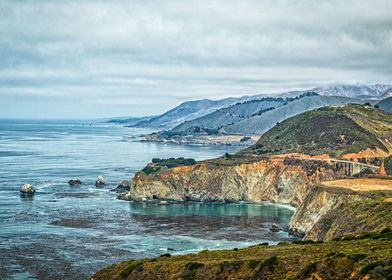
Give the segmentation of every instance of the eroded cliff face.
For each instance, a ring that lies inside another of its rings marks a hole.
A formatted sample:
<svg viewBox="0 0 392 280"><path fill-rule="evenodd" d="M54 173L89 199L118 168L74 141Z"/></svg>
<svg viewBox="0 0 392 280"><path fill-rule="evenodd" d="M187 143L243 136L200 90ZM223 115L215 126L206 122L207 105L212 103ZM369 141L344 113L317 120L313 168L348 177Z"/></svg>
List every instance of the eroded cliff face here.
<svg viewBox="0 0 392 280"><path fill-rule="evenodd" d="M195 165L172 168L150 175L140 172L135 175L129 192L120 195L119 199L141 201L149 200L184 201L194 201L209 202L213 201L224 202L246 201L258 203L267 201L276 203L289 204L297 208L289 226L292 231L303 235L305 239L320 240L328 240L345 234L379 230L386 226L392 226L392 218L387 221L384 214L386 208L392 210L392 203L376 205L370 209L366 208L369 203L376 203L380 193L372 191L358 191L343 187L334 187L323 185L322 181L334 180L339 176L337 171L330 165L316 161L288 158L270 158L256 162L233 165L215 164L208 162L201 162ZM385 197L392 196L391 192ZM380 217L379 221L373 217Z"/></svg>
<svg viewBox="0 0 392 280"><path fill-rule="evenodd" d="M366 194L345 189L322 187L324 186L319 186L312 189L308 194L304 201L295 212L290 223L290 227L293 231L301 233L305 235L305 239L320 240L335 238L328 233L329 228L327 224L324 226L320 225L316 226L326 215L339 206L344 203L350 203L366 199L367 195Z"/></svg>
<svg viewBox="0 0 392 280"><path fill-rule="evenodd" d="M242 201L259 202L268 201L298 206L302 204L311 189L322 180L334 179L336 175L333 169L324 165L320 166L317 162L310 162L306 164L302 162L288 163L281 158L257 161L253 163L247 163L230 166L216 165L206 162L202 162L192 166L178 167L166 170L154 175L147 175L142 172L137 173L133 179L130 192L120 196L120 199L141 201L154 198L165 200L184 201L188 200L205 202L210 201Z"/></svg>
<svg viewBox="0 0 392 280"><path fill-rule="evenodd" d="M392 191L358 191L337 187L330 187L322 185L311 190L305 200L296 211L290 223L290 227L292 230L304 233L304 238L311 240L330 240L337 237L349 234L357 234L365 232L373 232L392 226L392 217L390 214L392 210L392 203L387 199L392 195Z"/></svg>

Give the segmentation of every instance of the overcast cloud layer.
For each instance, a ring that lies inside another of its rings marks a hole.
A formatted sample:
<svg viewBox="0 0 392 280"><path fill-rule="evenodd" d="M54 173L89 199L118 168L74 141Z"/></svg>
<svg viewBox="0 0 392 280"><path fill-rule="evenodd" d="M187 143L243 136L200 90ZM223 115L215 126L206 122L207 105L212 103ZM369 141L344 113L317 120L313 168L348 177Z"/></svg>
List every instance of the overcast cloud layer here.
<svg viewBox="0 0 392 280"><path fill-rule="evenodd" d="M304 88L334 82L366 83L391 82L392 66L392 0L346 1L260 1L80 1L52 1L34 0L28 1L0 0L0 117L67 118L157 114L185 100L204 98L216 98L265 93L297 88Z"/></svg>

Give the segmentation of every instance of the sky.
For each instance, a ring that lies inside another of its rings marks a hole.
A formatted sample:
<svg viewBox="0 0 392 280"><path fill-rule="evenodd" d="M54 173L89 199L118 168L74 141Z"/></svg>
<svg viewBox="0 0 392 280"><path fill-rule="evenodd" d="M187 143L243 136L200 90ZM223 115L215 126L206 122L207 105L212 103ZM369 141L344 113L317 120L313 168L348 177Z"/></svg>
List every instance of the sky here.
<svg viewBox="0 0 392 280"><path fill-rule="evenodd" d="M143 0L107 1L91 0L63 1L27 0L0 0L0 118L97 118L115 116L137 116L158 114L187 100L207 98L213 99L254 94L268 94L294 89L303 89L331 83L390 83L392 71L392 0L347 0L343 1L285 0L247 0L237 1L223 0L153 1Z"/></svg>

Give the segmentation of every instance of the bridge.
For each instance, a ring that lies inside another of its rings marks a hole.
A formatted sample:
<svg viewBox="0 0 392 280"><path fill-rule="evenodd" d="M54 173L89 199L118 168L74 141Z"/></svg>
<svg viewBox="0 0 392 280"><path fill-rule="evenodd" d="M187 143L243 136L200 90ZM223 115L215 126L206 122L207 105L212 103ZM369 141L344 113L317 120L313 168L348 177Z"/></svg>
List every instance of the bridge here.
<svg viewBox="0 0 392 280"><path fill-rule="evenodd" d="M333 164L334 165L336 170L344 172L344 175L348 176L352 176L359 173L364 169L368 169L376 173L377 173L380 167L378 166L361 163L347 160L334 159L312 158L308 158L305 160L321 161L326 162L332 165Z"/></svg>

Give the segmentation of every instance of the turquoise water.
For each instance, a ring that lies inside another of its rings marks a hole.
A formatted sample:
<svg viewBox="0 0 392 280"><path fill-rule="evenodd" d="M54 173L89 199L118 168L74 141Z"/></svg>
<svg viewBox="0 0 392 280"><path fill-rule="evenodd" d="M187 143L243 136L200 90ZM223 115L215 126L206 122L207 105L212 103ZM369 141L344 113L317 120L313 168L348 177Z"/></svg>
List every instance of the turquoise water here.
<svg viewBox="0 0 392 280"><path fill-rule="evenodd" d="M138 135L149 132L145 130L120 127L99 122L79 121L22 121L2 120L0 127L0 279L85 279L102 266L128 259L155 256L168 252L175 254L209 249L243 247L262 242L277 242L290 239L286 232L270 232L270 224L287 225L293 212L289 208L271 204L223 204L153 205L133 203L116 200L116 194L110 191L120 180L128 179L154 157L162 158L183 156L204 159L218 156L226 152L234 153L239 147L206 147L169 145L139 142ZM27 182L32 183L38 191L33 198L22 198L19 194L20 185ZM103 188L95 188L94 183L97 175L104 175L108 184ZM74 177L80 178L84 184L74 187L68 186L67 181Z"/></svg>

